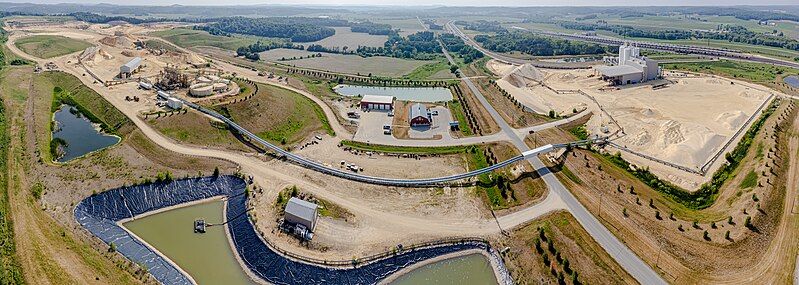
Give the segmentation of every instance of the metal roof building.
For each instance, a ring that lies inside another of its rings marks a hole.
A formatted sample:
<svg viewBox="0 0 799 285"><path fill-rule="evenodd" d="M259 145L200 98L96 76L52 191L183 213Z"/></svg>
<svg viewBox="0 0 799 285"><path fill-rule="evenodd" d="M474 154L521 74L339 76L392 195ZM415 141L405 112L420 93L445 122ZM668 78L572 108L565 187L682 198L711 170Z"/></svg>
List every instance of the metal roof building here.
<svg viewBox="0 0 799 285"><path fill-rule="evenodd" d="M292 196L287 203L285 210L285 216L284 214L285 221L294 224L299 224L305 226L310 231L314 230L318 218L317 211L318 207L316 204L293 197Z"/></svg>
<svg viewBox="0 0 799 285"><path fill-rule="evenodd" d="M409 113L409 122L410 126L429 126L432 122L432 118L430 113L427 107L421 103L417 103L412 105Z"/></svg>
<svg viewBox="0 0 799 285"><path fill-rule="evenodd" d="M360 105L362 109L392 110L393 106L394 96L365 95L361 100Z"/></svg>
<svg viewBox="0 0 799 285"><path fill-rule="evenodd" d="M129 74L139 68L142 61L142 57L136 57L131 60L125 64L120 67L120 74Z"/></svg>

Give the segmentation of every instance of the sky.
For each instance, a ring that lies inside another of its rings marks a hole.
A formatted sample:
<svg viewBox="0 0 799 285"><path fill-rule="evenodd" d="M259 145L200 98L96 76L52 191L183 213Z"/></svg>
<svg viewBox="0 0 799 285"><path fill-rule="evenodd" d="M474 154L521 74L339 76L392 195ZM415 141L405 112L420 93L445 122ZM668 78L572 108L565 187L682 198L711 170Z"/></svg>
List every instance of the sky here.
<svg viewBox="0 0 799 285"><path fill-rule="evenodd" d="M230 1L208 0L0 0L1 1L43 3L49 4L60 3L107 3L123 5L170 5L174 4L187 5L245 5L268 4L283 4L344 5L395 5L399 6L416 5L479 6L719 6L742 5L799 5L799 0L762 0L758 1L746 0L493 0L489 1L483 0L240 0Z"/></svg>

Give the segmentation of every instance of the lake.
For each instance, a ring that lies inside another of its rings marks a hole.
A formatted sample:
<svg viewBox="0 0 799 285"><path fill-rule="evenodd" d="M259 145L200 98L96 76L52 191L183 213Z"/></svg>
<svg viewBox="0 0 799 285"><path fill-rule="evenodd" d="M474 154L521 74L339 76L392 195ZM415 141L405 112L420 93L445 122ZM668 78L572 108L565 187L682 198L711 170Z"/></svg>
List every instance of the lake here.
<svg viewBox="0 0 799 285"><path fill-rule="evenodd" d="M54 113L54 118L56 125L54 132L52 134L53 139L59 139L66 143L61 145L62 155L54 159L59 162L65 162L95 151L114 145L120 141L119 137L103 133L99 128L85 117L74 107L67 105L63 105Z"/></svg>
<svg viewBox="0 0 799 285"><path fill-rule="evenodd" d="M224 202L220 198L207 202L183 207L151 215L125 223L123 226L165 255L191 276L199 284L255 284L247 275L236 260L227 238L225 226L217 226L207 227L207 232L203 234L193 232L193 223L195 219L201 218L210 223L220 223L223 219Z"/></svg>
<svg viewBox="0 0 799 285"><path fill-rule="evenodd" d="M391 96L396 97L396 100L420 102L440 102L453 100L453 96L451 92L448 88L440 87L391 87L369 86L360 86L343 84L335 87L334 90L338 94L351 97L368 95Z"/></svg>
<svg viewBox="0 0 799 285"><path fill-rule="evenodd" d="M799 76L793 75L789 76L788 76L783 79L785 83L794 88L799 88Z"/></svg>
<svg viewBox="0 0 799 285"><path fill-rule="evenodd" d="M422 266L407 273L399 277L389 284L396 285L428 284L447 285L476 285L497 284L497 280L492 267L490 263L486 257L480 254L471 254L469 255L451 258Z"/></svg>

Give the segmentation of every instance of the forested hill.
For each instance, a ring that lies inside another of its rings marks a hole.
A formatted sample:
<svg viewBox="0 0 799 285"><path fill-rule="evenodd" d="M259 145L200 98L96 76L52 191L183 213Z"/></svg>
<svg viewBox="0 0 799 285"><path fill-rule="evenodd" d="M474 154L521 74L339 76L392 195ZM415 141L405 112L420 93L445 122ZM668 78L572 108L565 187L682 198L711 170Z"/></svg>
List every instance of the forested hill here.
<svg viewBox="0 0 799 285"><path fill-rule="evenodd" d="M335 34L335 30L329 27L337 27L350 26L346 20L324 18L287 17L253 18L239 17L229 17L223 18L215 19L213 23L207 24L201 28L213 34L222 35L227 35L235 33L253 35L265 37L286 38L290 39L294 42L310 42L320 40Z"/></svg>

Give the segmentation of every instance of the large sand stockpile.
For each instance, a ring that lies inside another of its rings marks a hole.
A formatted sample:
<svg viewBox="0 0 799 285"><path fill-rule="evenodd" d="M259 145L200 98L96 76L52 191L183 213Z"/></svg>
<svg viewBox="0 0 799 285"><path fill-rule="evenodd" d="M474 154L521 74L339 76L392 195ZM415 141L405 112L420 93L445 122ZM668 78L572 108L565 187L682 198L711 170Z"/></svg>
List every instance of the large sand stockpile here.
<svg viewBox="0 0 799 285"><path fill-rule="evenodd" d="M540 84L544 78L544 74L537 68L530 64L525 64L515 68L511 72L501 78L506 81L518 88L521 88Z"/></svg>
<svg viewBox="0 0 799 285"><path fill-rule="evenodd" d="M648 83L617 88L607 88L607 83L596 78L591 70L540 70L544 77L543 84L557 90L581 90L595 99L619 124L624 131L624 135L615 142L632 150L692 169L698 169L714 156L747 121L770 95L769 91L760 87L756 89L741 81L705 76L689 77L667 76L667 80L659 80ZM561 113L569 113L574 107L585 106L595 111L587 126L590 133L599 134L607 126L612 133L615 128L608 117L599 110L599 106L588 98L578 94L558 94L543 86L520 86L507 78L520 68L509 69L496 62L490 62L489 67L492 71L506 71L503 79L496 81L519 101L545 111L552 110ZM651 165L657 173L656 166L663 170L662 165L628 154L623 155L637 164ZM690 189L709 176L688 178L691 182L677 183ZM690 174L682 173L680 179L667 170L664 176L680 180ZM666 88L652 90L652 84L668 83Z"/></svg>

